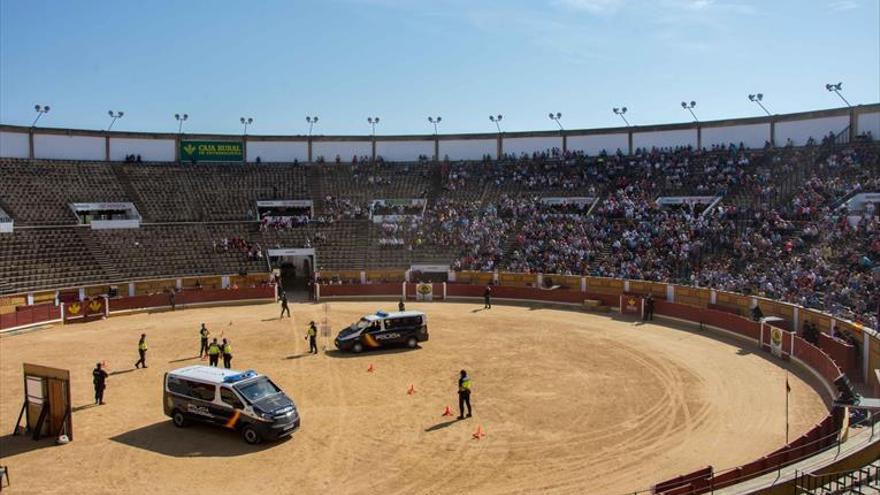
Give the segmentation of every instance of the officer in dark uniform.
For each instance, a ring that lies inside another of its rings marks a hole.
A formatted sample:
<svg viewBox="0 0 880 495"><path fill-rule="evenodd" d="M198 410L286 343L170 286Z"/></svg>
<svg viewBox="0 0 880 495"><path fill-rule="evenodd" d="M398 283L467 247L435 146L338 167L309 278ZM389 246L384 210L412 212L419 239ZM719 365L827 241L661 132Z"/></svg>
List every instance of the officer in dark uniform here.
<svg viewBox="0 0 880 495"><path fill-rule="evenodd" d="M310 350L309 348L309 353L317 354L318 352L316 343L317 329L315 322L311 320L307 333L307 338L309 342Z"/></svg>
<svg viewBox="0 0 880 495"><path fill-rule="evenodd" d="M405 302L403 298L402 297L399 301L398 308L401 312L406 310L405 306Z"/></svg>
<svg viewBox="0 0 880 495"><path fill-rule="evenodd" d="M145 340L147 335L142 334L139 341L138 346L139 360L135 364L136 368L144 367L142 368L147 368L145 358L148 347Z"/></svg>
<svg viewBox="0 0 880 495"><path fill-rule="evenodd" d="M460 377L458 383L458 393L460 414L457 419L465 419L464 408L465 404L468 410L466 417L472 417L470 397L472 383L465 370L460 370Z"/></svg>
<svg viewBox="0 0 880 495"><path fill-rule="evenodd" d="M221 347L224 365L224 368L231 369L232 353L232 347L228 340L224 338L222 342L222 346Z"/></svg>
<svg viewBox="0 0 880 495"><path fill-rule="evenodd" d="M95 391L95 401L96 405L104 405L103 396L106 385L106 380L109 375L102 367L101 363L96 363L96 367L93 371L93 383Z"/></svg>
<svg viewBox="0 0 880 495"><path fill-rule="evenodd" d="M208 343L209 342L208 337L210 333L206 327L205 323L201 323L201 327L199 331L200 337L200 351L199 358L207 357Z"/></svg>
<svg viewBox="0 0 880 495"><path fill-rule="evenodd" d="M171 288L169 296L169 300L172 311L176 310L176 300L175 302L176 296L175 289Z"/></svg>
<svg viewBox="0 0 880 495"><path fill-rule="evenodd" d="M283 317L286 311L288 317L290 318L290 311L288 306L288 302L286 294L286 292L282 292L280 297L281 305L282 305L281 312L279 319L283 319Z"/></svg>
<svg viewBox="0 0 880 495"><path fill-rule="evenodd" d="M217 367L218 363L219 357L221 353L221 349L219 343L217 342L217 338L214 338L210 345L209 345L207 353L209 358L209 365Z"/></svg>
<svg viewBox="0 0 880 495"><path fill-rule="evenodd" d="M491 297L492 291L491 286L487 285L484 291L484 309L491 309Z"/></svg>
<svg viewBox="0 0 880 495"><path fill-rule="evenodd" d="M652 294L649 294L645 301L645 305L643 319L647 321L652 321L653 317L655 302Z"/></svg>

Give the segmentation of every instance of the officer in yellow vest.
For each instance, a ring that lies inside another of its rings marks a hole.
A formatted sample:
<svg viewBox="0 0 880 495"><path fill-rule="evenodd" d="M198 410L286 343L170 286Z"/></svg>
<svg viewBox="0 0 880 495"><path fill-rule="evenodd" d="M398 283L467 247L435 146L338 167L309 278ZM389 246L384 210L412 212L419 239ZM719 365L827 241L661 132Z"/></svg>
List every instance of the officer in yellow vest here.
<svg viewBox="0 0 880 495"><path fill-rule="evenodd" d="M232 347L228 340L224 338L222 342L223 342L222 347L222 352L224 364L224 368L231 369L232 353Z"/></svg>
<svg viewBox="0 0 880 495"><path fill-rule="evenodd" d="M209 359L209 366L218 366L219 355L221 354L221 348L215 337L209 346L207 351Z"/></svg>
<svg viewBox="0 0 880 495"><path fill-rule="evenodd" d="M146 341L146 334L142 334L139 341L138 346L139 360L135 364L136 368L144 367L142 368L147 368L145 358L148 347Z"/></svg>
<svg viewBox="0 0 880 495"><path fill-rule="evenodd" d="M310 348L309 353L317 354L318 352L316 342L317 328L315 322L311 320L307 333L307 338L309 341Z"/></svg>
<svg viewBox="0 0 880 495"><path fill-rule="evenodd" d="M466 370L460 370L460 378L458 382L458 390L460 414L458 419L465 419L464 406L467 405L467 417L472 417L470 398L472 382L467 374Z"/></svg>

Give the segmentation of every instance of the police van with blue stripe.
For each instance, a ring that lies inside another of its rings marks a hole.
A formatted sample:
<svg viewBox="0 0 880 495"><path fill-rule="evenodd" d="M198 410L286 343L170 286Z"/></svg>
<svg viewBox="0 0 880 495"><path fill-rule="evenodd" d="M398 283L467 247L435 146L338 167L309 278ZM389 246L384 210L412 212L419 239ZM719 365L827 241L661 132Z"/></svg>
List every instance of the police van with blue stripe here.
<svg viewBox="0 0 880 495"><path fill-rule="evenodd" d="M428 341L429 337L425 313L418 311L410 311L390 312L379 311L374 314L364 316L339 332L335 340L335 345L339 350L359 353L367 349L405 345L410 348L416 348L420 342Z"/></svg>
<svg viewBox="0 0 880 495"><path fill-rule="evenodd" d="M171 417L175 426L184 427L194 420L238 431L248 444L257 444L264 440L274 440L288 436L300 427L300 417L295 403L276 385L266 376L252 370L238 371L200 365L194 365L165 373L163 402L165 415Z"/></svg>

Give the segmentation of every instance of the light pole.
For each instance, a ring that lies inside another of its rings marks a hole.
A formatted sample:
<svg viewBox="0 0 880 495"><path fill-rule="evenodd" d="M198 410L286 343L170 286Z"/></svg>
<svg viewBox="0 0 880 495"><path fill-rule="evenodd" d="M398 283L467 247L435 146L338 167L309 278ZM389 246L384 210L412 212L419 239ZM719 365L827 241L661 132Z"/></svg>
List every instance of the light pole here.
<svg viewBox="0 0 880 495"><path fill-rule="evenodd" d="M771 114L767 109L762 103L763 95L761 92L756 94L749 94L748 99L753 102L760 106L763 111L769 116L771 116Z"/></svg>
<svg viewBox="0 0 880 495"><path fill-rule="evenodd" d="M50 107L46 104L45 106L37 104L36 106L35 104L35 110L37 113L37 115L35 119L32 124L32 127L35 127L39 119L41 118L43 114L47 113L50 111Z"/></svg>
<svg viewBox="0 0 880 495"><path fill-rule="evenodd" d="M848 106L846 107L851 107L851 105L841 93L842 87L842 82L838 82L837 84L833 84L829 83L825 85L827 91L836 93L844 102Z"/></svg>
<svg viewBox="0 0 880 495"><path fill-rule="evenodd" d="M313 125L317 123L319 119L318 116L306 116L306 120L309 125L309 129L308 134L311 138Z"/></svg>
<svg viewBox="0 0 880 495"><path fill-rule="evenodd" d="M178 133L181 134L182 132L182 126L185 121L188 120L188 114L174 114L174 118L179 122Z"/></svg>
<svg viewBox="0 0 880 495"><path fill-rule="evenodd" d="M501 134L500 122L502 121L503 117L503 115L499 114L497 116L489 115L489 120L495 124L499 134Z"/></svg>
<svg viewBox="0 0 880 495"><path fill-rule="evenodd" d="M435 118L430 116L427 118L430 123L433 124L435 137L438 133L437 126L442 121L442 117L438 116Z"/></svg>
<svg viewBox="0 0 880 495"><path fill-rule="evenodd" d="M625 115L627 112L627 107L623 107L619 108L613 108L613 112L621 118L625 123L627 127L631 126L627 119L626 120Z"/></svg>
<svg viewBox="0 0 880 495"><path fill-rule="evenodd" d="M246 117L241 117L240 120L241 123L244 127L243 135L247 135L247 127L253 123L254 119L250 117L244 118Z"/></svg>
<svg viewBox="0 0 880 495"><path fill-rule="evenodd" d="M555 122L559 127L560 131L564 130L560 120L562 118L562 114L559 112L555 113L551 113L553 112L549 113L549 118Z"/></svg>
<svg viewBox="0 0 880 495"><path fill-rule="evenodd" d="M696 102L694 101L690 101L689 103L682 101L681 104L682 108L685 109L690 112L690 113L693 117L695 122L699 122L698 118L697 117L693 111L694 106L695 108Z"/></svg>
<svg viewBox="0 0 880 495"><path fill-rule="evenodd" d="M109 132L112 128L116 121L117 120L123 117L124 113L125 112L119 111L115 112L109 109L108 114L112 120L108 127L107 131Z"/></svg>
<svg viewBox="0 0 880 495"><path fill-rule="evenodd" d="M368 117L367 120L370 125L371 125L372 131L372 136L375 137L375 126L379 123L380 119L379 117Z"/></svg>

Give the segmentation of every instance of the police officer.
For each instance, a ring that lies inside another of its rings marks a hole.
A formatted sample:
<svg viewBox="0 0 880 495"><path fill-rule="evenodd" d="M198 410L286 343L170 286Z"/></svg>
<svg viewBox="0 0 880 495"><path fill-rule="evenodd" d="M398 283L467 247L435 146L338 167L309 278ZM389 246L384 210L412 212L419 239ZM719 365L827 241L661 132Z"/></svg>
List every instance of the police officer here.
<svg viewBox="0 0 880 495"><path fill-rule="evenodd" d="M282 305L281 312L279 319L283 319L283 317L286 311L288 317L290 318L290 311L288 306L288 302L286 294L286 292L282 292L280 297L281 305Z"/></svg>
<svg viewBox="0 0 880 495"><path fill-rule="evenodd" d="M228 340L224 338L222 342L222 347L221 347L224 365L224 368L231 369L232 353L232 347Z"/></svg>
<svg viewBox="0 0 880 495"><path fill-rule="evenodd" d="M309 341L309 347L310 345L309 353L317 354L318 352L316 342L317 328L315 322L311 320L307 333L307 338Z"/></svg>
<svg viewBox="0 0 880 495"><path fill-rule="evenodd" d="M463 368L460 372L460 377L458 381L458 393L460 414L457 419L465 419L464 408L465 404L468 410L466 417L472 417L470 397L472 383L465 370Z"/></svg>
<svg viewBox="0 0 880 495"><path fill-rule="evenodd" d="M205 323L201 323L201 327L199 331L200 337L200 351L199 358L207 357L208 343L208 337L210 333L206 327Z"/></svg>
<svg viewBox="0 0 880 495"><path fill-rule="evenodd" d="M102 367L101 363L96 363L96 367L93 371L93 383L95 391L95 401L96 405L104 405L103 396L106 386L105 382L109 375Z"/></svg>
<svg viewBox="0 0 880 495"><path fill-rule="evenodd" d="M645 304L643 320L652 321L653 317L655 302L652 294L649 294L645 301Z"/></svg>
<svg viewBox="0 0 880 495"><path fill-rule="evenodd" d="M491 309L491 297L492 291L491 286L487 285L484 291L484 309Z"/></svg>
<svg viewBox="0 0 880 495"><path fill-rule="evenodd" d="M405 306L405 302L403 298L401 298L398 305L399 311L403 312L404 311L406 310Z"/></svg>
<svg viewBox="0 0 880 495"><path fill-rule="evenodd" d="M147 368L145 359L148 348L146 341L146 334L142 334L139 341L138 346L139 360L135 364L136 368L144 367L142 368Z"/></svg>
<svg viewBox="0 0 880 495"><path fill-rule="evenodd" d="M218 366L219 355L221 354L221 349L216 337L212 341L208 348L207 352L209 359L209 366Z"/></svg>
<svg viewBox="0 0 880 495"><path fill-rule="evenodd" d="M169 298L169 303L171 307L172 311L176 310L176 296L175 289L172 288L170 291Z"/></svg>

